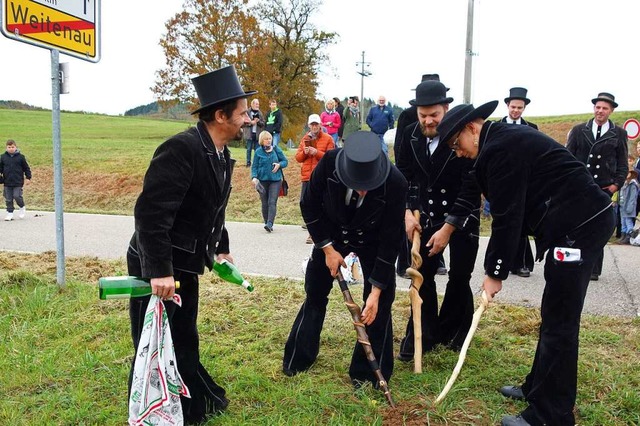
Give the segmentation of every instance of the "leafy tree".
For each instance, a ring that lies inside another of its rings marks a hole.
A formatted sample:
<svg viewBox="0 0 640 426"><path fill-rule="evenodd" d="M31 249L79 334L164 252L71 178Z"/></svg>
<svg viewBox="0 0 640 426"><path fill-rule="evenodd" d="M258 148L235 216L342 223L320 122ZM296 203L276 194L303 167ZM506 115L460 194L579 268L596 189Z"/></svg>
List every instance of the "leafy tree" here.
<svg viewBox="0 0 640 426"><path fill-rule="evenodd" d="M323 49L333 42L338 35L318 30L309 20L322 3L303 0L185 0L182 10L166 23L167 32L160 42L166 57L166 67L157 72L156 84L152 89L164 107L181 101L195 106L196 100L189 78L230 64L235 66L245 89L258 90L263 110L267 110L268 99L276 98L285 117L284 138L297 138L308 114L317 111L317 83L318 68L328 59Z"/></svg>

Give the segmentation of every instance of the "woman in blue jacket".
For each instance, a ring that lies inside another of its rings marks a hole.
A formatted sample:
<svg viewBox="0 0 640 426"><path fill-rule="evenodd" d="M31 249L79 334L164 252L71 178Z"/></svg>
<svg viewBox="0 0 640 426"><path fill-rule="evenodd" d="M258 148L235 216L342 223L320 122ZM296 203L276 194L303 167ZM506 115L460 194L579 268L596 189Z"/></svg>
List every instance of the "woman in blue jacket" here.
<svg viewBox="0 0 640 426"><path fill-rule="evenodd" d="M283 178L283 174L282 169L287 167L288 161L281 149L277 146L272 146L273 136L267 131L262 131L259 136L259 147L256 151L252 165L251 175L252 181L260 197L262 205L262 214L265 225L264 228L267 232L272 232L277 208L277 202Z"/></svg>

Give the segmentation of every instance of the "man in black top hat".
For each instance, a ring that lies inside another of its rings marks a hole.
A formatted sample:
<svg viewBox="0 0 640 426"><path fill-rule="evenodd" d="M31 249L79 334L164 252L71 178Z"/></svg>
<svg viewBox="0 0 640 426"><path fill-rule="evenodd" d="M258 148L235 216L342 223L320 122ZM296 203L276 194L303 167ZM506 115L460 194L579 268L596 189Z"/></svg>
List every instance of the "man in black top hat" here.
<svg viewBox="0 0 640 426"><path fill-rule="evenodd" d="M353 251L361 262L364 278L362 321L365 325L373 351L385 379L389 380L393 371L393 336L391 310L395 295L395 276L394 263L400 246L407 182L383 151L377 136L371 132L358 131L347 137L343 148L327 151L315 168L308 187L300 203L303 217L314 243L314 247L306 269L305 278L306 298L294 322L284 350L283 371L288 377L307 370L314 364L319 352L320 338L330 291L339 267L347 267L343 258ZM355 386L367 381L377 383L361 345L356 342L349 371L350 377Z"/></svg>
<svg viewBox="0 0 640 426"><path fill-rule="evenodd" d="M473 299L469 284L478 248L480 194L474 180L468 173L473 163L469 160L457 158L445 144L441 143L436 129L453 99L447 96L447 88L439 81L428 80L419 84L416 89L416 98L410 103L417 107L417 123L405 127L397 165L408 181L410 186L405 215L406 236L411 240L415 229L421 231L421 254L423 262L419 271L423 276L424 280L419 292L422 299L422 320L423 352L430 350L439 343L455 350L460 349L470 326L473 313ZM439 265L436 254L442 251L448 242L450 251L449 278L442 306L438 314L438 301L434 276ZM401 343L398 359L405 361L411 360L415 354L412 317L408 321L405 336ZM420 211L420 222L416 221L413 215L414 210Z"/></svg>
<svg viewBox="0 0 640 426"><path fill-rule="evenodd" d="M491 198L494 215L490 240L486 250L483 288L490 299L502 289L502 281L508 278L516 247L523 232L535 236L537 260L546 256L544 267L545 288L542 297L539 339L531 369L522 386L505 386L500 391L504 396L527 401L528 407L518 415L503 417L501 424L507 426L575 425L574 409L576 398L580 319L593 263L611 235L614 223L610 197L601 191L583 165L555 140L526 126L515 126L486 120L496 108L498 101L491 101L476 108L468 104L458 105L449 111L437 128L443 141L461 157L474 161L472 173L485 196Z"/></svg>
<svg viewBox="0 0 640 426"><path fill-rule="evenodd" d="M409 125L417 123L417 106L411 104L410 107L402 111L399 116L397 122L397 129L393 146L396 165L398 160L402 140L403 130ZM406 270L409 266L410 250L411 246L405 238L405 242L400 251L396 267L398 275L402 277L406 277ZM439 255L439 259L440 265L437 271L438 275L446 275L447 271L443 255ZM439 74L436 73L432 74L423 74L421 78L421 82L432 80L435 81L440 81ZM415 88L411 90L415 91Z"/></svg>
<svg viewBox="0 0 640 426"><path fill-rule="evenodd" d="M506 98L504 100L508 108L508 116L503 117L501 121L506 123L527 125L537 130L538 126L531 122L527 121L522 118L523 113L530 101L527 97L527 89L522 87L515 87L510 89L510 95Z"/></svg>
<svg viewBox="0 0 640 426"><path fill-rule="evenodd" d="M510 94L504 101L508 108L508 116L503 117L501 122L519 125L526 125L538 130L538 126L535 124L522 118L523 113L530 101L527 97L527 89L522 87L514 87L510 89ZM529 277L534 267L534 261L532 251L528 239L525 235L521 240L517 250L514 265L511 272L521 277Z"/></svg>
<svg viewBox="0 0 640 426"><path fill-rule="evenodd" d="M205 266L211 270L214 260L234 261L229 252L229 239L225 223L225 210L231 190L231 178L235 161L231 159L227 143L241 138L243 126L249 123L246 97L258 92L244 92L232 65L192 78L201 106L193 112L199 119L197 125L168 139L156 149L144 179L142 191L135 205L135 230L127 253L128 275L151 278L152 293L168 300L174 295L176 279L182 283L177 293L182 297L182 307L178 308L174 303L166 303L179 373L190 392L191 398L180 397L186 424L199 423L227 406L224 389L217 385L200 362L197 326L199 274L203 274ZM139 342L149 297L130 299L131 332L136 350ZM129 385L134 378L132 369Z"/></svg>
<svg viewBox="0 0 640 426"><path fill-rule="evenodd" d="M594 108L594 118L585 123L579 124L572 128L568 136L566 147L577 159L585 164L592 175L596 183L607 195L611 196L623 186L628 172L628 157L627 132L621 127L615 125L609 117L618 106L613 95L606 92L601 92L592 101ZM595 263L590 280L598 280L602 270L604 251Z"/></svg>

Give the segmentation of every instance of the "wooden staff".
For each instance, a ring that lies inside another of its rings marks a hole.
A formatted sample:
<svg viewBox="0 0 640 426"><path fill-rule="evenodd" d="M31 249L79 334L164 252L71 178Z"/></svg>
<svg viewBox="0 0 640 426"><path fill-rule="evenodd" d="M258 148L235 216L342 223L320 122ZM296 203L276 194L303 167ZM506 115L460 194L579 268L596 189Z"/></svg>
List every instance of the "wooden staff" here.
<svg viewBox="0 0 640 426"><path fill-rule="evenodd" d="M416 228L413 233L411 253L411 267L407 268L406 273L410 277L411 281L409 296L411 304L413 322L414 342L414 373L422 373L422 339L421 316L421 308L423 301L419 295L419 291L423 283L423 277L418 270L422 264L422 259L420 255L420 233ZM417 221L420 222L420 214L418 210L414 210L413 214Z"/></svg>
<svg viewBox="0 0 640 426"><path fill-rule="evenodd" d="M383 376L380 368L374 354L364 325L361 321L361 310L358 304L354 302L349 289L339 268L338 270L337 279L345 301L345 304L351 314L358 341L362 346L365 352L368 361L372 369L380 387L383 391L386 398L392 408L397 408L392 398L387 382Z"/></svg>
<svg viewBox="0 0 640 426"><path fill-rule="evenodd" d="M460 372L466 357L466 354L481 317L489 302L486 292L483 290L481 297L481 303L474 314L471 326L466 337L460 352L459 358L450 378L440 394L435 401L435 405L443 400L453 385Z"/></svg>

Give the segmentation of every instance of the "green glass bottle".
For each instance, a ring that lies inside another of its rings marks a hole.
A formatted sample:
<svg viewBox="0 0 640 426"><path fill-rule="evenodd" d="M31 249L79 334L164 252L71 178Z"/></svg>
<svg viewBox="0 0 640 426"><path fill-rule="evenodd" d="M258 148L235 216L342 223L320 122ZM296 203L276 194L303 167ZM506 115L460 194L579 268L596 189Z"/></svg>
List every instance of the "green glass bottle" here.
<svg viewBox="0 0 640 426"><path fill-rule="evenodd" d="M112 299L128 299L132 297L141 297L151 295L152 291L150 283L150 279L131 276L116 276L112 277L105 277L99 278L99 298L103 300ZM178 280L175 283L177 289L181 286Z"/></svg>
<svg viewBox="0 0 640 426"><path fill-rule="evenodd" d="M242 275L235 265L229 262L225 258L220 262L214 262L213 267L214 272L222 279L231 283L239 285L251 292L254 290L254 286L244 279Z"/></svg>

